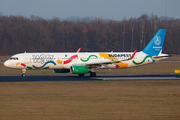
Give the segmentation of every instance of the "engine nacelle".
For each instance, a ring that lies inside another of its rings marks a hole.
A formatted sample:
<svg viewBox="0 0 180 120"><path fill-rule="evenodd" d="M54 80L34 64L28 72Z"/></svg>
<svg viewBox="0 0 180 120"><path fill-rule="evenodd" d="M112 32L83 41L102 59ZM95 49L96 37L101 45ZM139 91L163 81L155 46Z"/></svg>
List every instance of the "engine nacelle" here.
<svg viewBox="0 0 180 120"><path fill-rule="evenodd" d="M70 70L72 74L82 74L89 73L89 68L85 66L71 66Z"/></svg>
<svg viewBox="0 0 180 120"><path fill-rule="evenodd" d="M53 71L56 73L69 73L70 71L70 69L54 69Z"/></svg>

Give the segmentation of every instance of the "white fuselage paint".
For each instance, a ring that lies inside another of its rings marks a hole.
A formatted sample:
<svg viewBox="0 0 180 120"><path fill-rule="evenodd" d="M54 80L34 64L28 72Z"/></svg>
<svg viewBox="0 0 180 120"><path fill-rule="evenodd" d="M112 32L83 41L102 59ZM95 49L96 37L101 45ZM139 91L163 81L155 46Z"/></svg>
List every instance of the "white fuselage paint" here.
<svg viewBox="0 0 180 120"><path fill-rule="evenodd" d="M8 60L4 63L4 65L10 68L23 69L69 69L71 66L81 64L101 62L108 61L113 61L108 58L103 57L98 53L102 53L109 54L114 56L119 60L125 60L129 58L130 58L133 53L134 52L107 52L109 53L103 52L99 52L77 53L73 52L75 53L22 53L14 55ZM122 62L129 65L126 67L133 67L150 63L154 62L155 60L152 59L152 57L145 57L148 55L142 52L137 52L132 60L124 61ZM116 65L118 63L114 63L110 64L102 65L96 68L106 68L104 69L113 68L117 68ZM70 58L75 55L75 58L71 59ZM61 64L57 61L59 60L63 62L61 63ZM134 64L133 61L134 61L139 64ZM64 60L65 61L67 62L64 63Z"/></svg>

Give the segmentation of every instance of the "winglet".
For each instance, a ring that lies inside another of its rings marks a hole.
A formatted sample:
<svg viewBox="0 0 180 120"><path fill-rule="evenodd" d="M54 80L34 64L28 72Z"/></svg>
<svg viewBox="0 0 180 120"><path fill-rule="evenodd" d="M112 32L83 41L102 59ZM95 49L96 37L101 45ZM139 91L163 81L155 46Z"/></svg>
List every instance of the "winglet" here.
<svg viewBox="0 0 180 120"><path fill-rule="evenodd" d="M137 51L137 49L136 49L130 59L133 59Z"/></svg>
<svg viewBox="0 0 180 120"><path fill-rule="evenodd" d="M125 60L121 60L123 61L127 61L133 59L137 51L137 49L136 49L130 58L129 58Z"/></svg>
<svg viewBox="0 0 180 120"><path fill-rule="evenodd" d="M77 53L79 53L81 49L80 47L77 51Z"/></svg>

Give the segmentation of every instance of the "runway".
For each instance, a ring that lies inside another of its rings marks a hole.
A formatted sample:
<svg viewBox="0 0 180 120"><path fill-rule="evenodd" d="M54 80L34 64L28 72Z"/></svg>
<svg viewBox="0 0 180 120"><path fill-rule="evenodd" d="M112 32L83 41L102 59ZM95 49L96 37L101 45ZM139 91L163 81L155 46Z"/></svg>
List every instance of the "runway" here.
<svg viewBox="0 0 180 120"><path fill-rule="evenodd" d="M83 77L80 77L76 75L68 75L70 76L65 75L51 76L50 75L46 76L28 76L24 77L18 76L0 76L0 82L23 82L40 81L90 81L113 80L180 80L180 74L173 74L167 75L163 74L165 75L99 75L96 77L89 77L88 75Z"/></svg>

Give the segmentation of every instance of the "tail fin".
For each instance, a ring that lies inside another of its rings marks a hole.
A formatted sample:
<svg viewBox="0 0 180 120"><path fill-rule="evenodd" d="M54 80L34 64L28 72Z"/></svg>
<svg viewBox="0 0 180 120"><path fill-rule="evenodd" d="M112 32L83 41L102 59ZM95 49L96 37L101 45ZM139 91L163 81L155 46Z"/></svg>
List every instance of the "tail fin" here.
<svg viewBox="0 0 180 120"><path fill-rule="evenodd" d="M162 50L165 37L166 31L166 29L160 29L156 34L151 40L148 44L142 51L143 52L149 55L156 56L160 55L159 54Z"/></svg>

